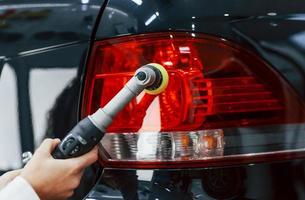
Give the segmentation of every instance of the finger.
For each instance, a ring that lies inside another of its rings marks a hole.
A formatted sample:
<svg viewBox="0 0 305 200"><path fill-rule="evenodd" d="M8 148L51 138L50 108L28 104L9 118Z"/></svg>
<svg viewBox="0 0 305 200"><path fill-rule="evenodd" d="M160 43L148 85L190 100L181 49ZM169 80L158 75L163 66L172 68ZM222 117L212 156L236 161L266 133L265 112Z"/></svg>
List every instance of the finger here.
<svg viewBox="0 0 305 200"><path fill-rule="evenodd" d="M50 150L52 150L49 152L53 152L53 151L58 145L61 141L60 139L56 138L57 139L53 139L53 141L52 146Z"/></svg>
<svg viewBox="0 0 305 200"><path fill-rule="evenodd" d="M71 179L71 185L72 189L74 189L78 187L80 183L83 176L85 170L82 170L80 171L76 174L75 174L73 179Z"/></svg>
<svg viewBox="0 0 305 200"><path fill-rule="evenodd" d="M74 165L79 166L77 167L81 170L92 164L97 161L98 157L98 148L96 147L89 152L79 157L74 158L70 159L68 159L74 163Z"/></svg>

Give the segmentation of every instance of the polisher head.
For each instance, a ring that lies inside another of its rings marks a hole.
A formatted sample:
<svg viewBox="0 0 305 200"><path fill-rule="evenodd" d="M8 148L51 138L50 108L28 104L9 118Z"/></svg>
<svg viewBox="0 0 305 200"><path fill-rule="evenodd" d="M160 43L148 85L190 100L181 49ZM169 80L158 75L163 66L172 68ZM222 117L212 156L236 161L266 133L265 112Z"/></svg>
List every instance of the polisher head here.
<svg viewBox="0 0 305 200"><path fill-rule="evenodd" d="M167 87L169 80L169 76L166 70L162 65L155 63L151 63L147 65L152 68L156 74L156 79L153 84L147 87L144 91L149 94L153 95L157 95L164 91Z"/></svg>

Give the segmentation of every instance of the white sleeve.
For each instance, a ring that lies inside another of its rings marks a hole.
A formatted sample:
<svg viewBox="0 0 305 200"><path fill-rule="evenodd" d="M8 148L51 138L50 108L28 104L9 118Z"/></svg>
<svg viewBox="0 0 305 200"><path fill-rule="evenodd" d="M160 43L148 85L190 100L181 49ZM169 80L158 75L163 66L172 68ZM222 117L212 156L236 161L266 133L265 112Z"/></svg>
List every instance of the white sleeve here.
<svg viewBox="0 0 305 200"><path fill-rule="evenodd" d="M4 188L0 191L0 200L40 200L40 199L32 187L26 180L19 176L18 176Z"/></svg>

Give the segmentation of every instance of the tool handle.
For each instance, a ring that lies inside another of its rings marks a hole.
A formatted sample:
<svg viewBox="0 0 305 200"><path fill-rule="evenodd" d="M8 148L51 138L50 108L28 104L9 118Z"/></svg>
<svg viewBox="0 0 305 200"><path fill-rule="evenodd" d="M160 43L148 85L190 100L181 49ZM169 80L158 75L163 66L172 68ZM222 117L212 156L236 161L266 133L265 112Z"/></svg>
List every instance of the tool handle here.
<svg viewBox="0 0 305 200"><path fill-rule="evenodd" d="M97 145L104 135L104 133L93 124L91 120L87 117L86 117L77 124L67 135L55 149L52 153L52 156L56 159L64 159L81 156L82 155L88 152L94 148Z"/></svg>

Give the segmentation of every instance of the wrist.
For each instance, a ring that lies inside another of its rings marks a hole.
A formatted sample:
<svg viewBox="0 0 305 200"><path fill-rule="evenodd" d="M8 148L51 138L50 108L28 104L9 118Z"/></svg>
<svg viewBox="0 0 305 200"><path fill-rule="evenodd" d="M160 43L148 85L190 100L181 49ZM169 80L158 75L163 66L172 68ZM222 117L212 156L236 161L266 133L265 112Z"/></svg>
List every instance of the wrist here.
<svg viewBox="0 0 305 200"><path fill-rule="evenodd" d="M39 200L41 199L38 194L34 189L30 183L25 179L21 176L20 175L16 177L5 189L14 191L14 192L18 191L18 194L14 194L16 195L25 198L23 199ZM11 194L13 193L9 192L7 192Z"/></svg>
<svg viewBox="0 0 305 200"><path fill-rule="evenodd" d="M34 177L30 176L25 173L22 172L19 177L20 177L28 183L35 192L40 198L41 200L42 198L41 194L42 194L41 188L40 188L38 183L36 182Z"/></svg>

